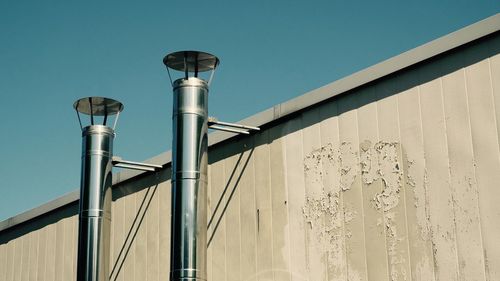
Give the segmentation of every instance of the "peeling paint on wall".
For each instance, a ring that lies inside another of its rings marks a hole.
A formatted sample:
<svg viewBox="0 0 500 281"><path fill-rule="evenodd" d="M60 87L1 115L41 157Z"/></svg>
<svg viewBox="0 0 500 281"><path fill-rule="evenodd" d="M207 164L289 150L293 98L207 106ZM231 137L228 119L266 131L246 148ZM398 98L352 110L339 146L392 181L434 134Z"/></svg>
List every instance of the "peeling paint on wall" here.
<svg viewBox="0 0 500 281"><path fill-rule="evenodd" d="M404 268L405 258L398 250L406 237L400 236L395 221L398 214L392 210L400 203L400 194L402 183L403 173L399 161L398 148L400 143L394 142L388 142L380 141L371 146L369 141L364 141L360 147L361 149L360 164L362 168L362 178L367 187L377 180L381 180L383 188L381 192L377 193L373 199L373 207L377 210L384 212L384 225L386 229L387 244L390 268L391 281L402 280L407 280L407 273Z"/></svg>
<svg viewBox="0 0 500 281"><path fill-rule="evenodd" d="M306 223L309 227L321 250L325 252L328 258L328 267L333 272L341 273L345 271L342 265L345 263L345 248L344 239L350 235L344 226L352 220L356 215L354 212L350 212L341 207L340 200L341 193L349 190L359 172L358 156L350 143L344 142L336 146L330 143L320 148L313 151L304 158L304 169L306 182L312 184L321 184L321 193L317 194L313 193L306 197L303 213ZM331 186L324 186L324 180L328 175L340 180L331 183ZM352 276L348 280L360 280Z"/></svg>
<svg viewBox="0 0 500 281"><path fill-rule="evenodd" d="M378 169L377 173L383 181L384 185L383 191L374 198L377 209L382 209L386 212L389 211L399 204L399 195L401 184L402 173L398 159L397 146L400 144L396 143L378 142L374 147L377 153L378 159L378 166L375 165Z"/></svg>
<svg viewBox="0 0 500 281"><path fill-rule="evenodd" d="M368 185L380 179L384 182L384 188L382 192L377 194L374 199L376 209L386 211L393 209L399 202L399 194L401 187L402 172L400 163L398 161L397 147L399 144L395 142L379 142L372 146L370 141L364 141L361 145L360 163L363 182Z"/></svg>
<svg viewBox="0 0 500 281"><path fill-rule="evenodd" d="M361 153L358 161L357 153L349 142L344 142L337 148L330 144L313 151L304 158L304 168L306 179L319 183L323 183L323 173L330 172L321 169L321 163L325 160L329 162L333 169L338 169L340 172L340 188L328 188L334 192L323 193L319 198L306 198L306 206L304 206L304 215L308 223L312 225L322 214L327 214L331 215L338 210L338 202L331 202L332 198L338 198L339 192L344 192L349 190L356 177L361 173L362 181L368 185L380 179L384 185L384 189L373 198L374 204L374 208L385 212L389 211L398 205L403 174L398 159L397 147L399 144L395 142L378 142L373 145L368 140L361 143ZM327 190L324 186L322 190Z"/></svg>
<svg viewBox="0 0 500 281"><path fill-rule="evenodd" d="M400 246L399 243L403 241L405 238L398 235L398 230L394 222L395 221L396 213L391 211L390 212L386 212L385 217L386 236L387 236L389 262L391 266L390 267L390 271L391 281L403 280L407 280L407 274L403 266L402 266L405 261L404 257L402 255L398 250Z"/></svg>
<svg viewBox="0 0 500 281"><path fill-rule="evenodd" d="M357 176L363 183L363 188L375 188L371 185L378 182L382 188L371 199L371 207L382 215L377 221L377 226L385 232L390 281L411 280L411 273L406 271L407 255L403 250L408 240L406 229L398 229L398 220L408 220L397 216L402 216L398 207L403 201L403 186L411 190L409 194L413 194L413 198L406 197L406 208L414 208L414 220L416 224L417 236L423 241L429 241L433 251L432 255L421 255L414 262L415 266L413 275L419 280L432 280L435 272L439 275L442 265L442 252L455 252L455 234L449 229L442 228L439 221L431 216L429 196L429 181L425 163L421 163L402 154L401 143L382 141L374 142L366 140L359 144L359 150L355 149L349 141L335 145L330 143L315 150L304 157L304 169L306 185L313 184L320 187L321 192L308 193L303 208L303 216L311 234L311 239L316 239L316 243L312 243L309 247L318 247L327 254L329 268L336 272L345 272L340 266L346 262L346 243L352 235L349 228L350 222L362 215L342 203L342 193L350 192ZM466 225L472 223L472 218L457 201L456 194L451 194L451 198L447 204L457 213L449 218L454 224ZM464 177L462 183L468 186L467 190L471 195L478 191L472 177ZM357 280L351 271L347 273L353 276L345 276L350 280ZM403 162L406 170L403 172Z"/></svg>
<svg viewBox="0 0 500 281"><path fill-rule="evenodd" d="M340 184L341 190L344 191L349 190L359 172L358 154L353 148L351 143L347 142L342 142L340 146L340 173L341 171Z"/></svg>
<svg viewBox="0 0 500 281"><path fill-rule="evenodd" d="M354 149L351 143L343 142L337 147L329 144L313 151L304 158L304 171L307 182L323 183L324 173L338 170L340 176L338 180L340 184L338 188L322 186L323 193L318 196L307 197L303 209L303 215L312 232L329 256L344 257L337 252L342 250L340 240L351 236L347 226L358 214L344 207L340 211L339 200L341 192L349 192L356 176L360 176L363 182L369 185L379 180L384 184L381 192L377 193L373 199L372 207L385 214L383 223L386 230L389 261L391 265L391 280L407 280L407 274L401 265L405 262L403 255L397 250L401 243L407 237L400 237L394 220L397 214L391 210L399 204L403 177L402 166L399 162L398 149L400 143L380 141L374 144L368 140L361 142L359 152ZM325 162L330 164L327 170L324 166ZM328 262L334 264L335 259Z"/></svg>
<svg viewBox="0 0 500 281"><path fill-rule="evenodd" d="M430 231L429 210L428 203L426 199L427 190L427 175L428 174L424 173L424 179L422 179L423 183L417 184L417 181L414 177L416 167L413 160L408 159L407 185L413 189L414 198L414 205L416 209L416 217L418 226L420 230L420 238L425 241L429 240L430 236Z"/></svg>
<svg viewBox="0 0 500 281"><path fill-rule="evenodd" d="M373 147L371 142L368 140L364 140L360 145L361 150L360 157L360 162L362 178L363 182L367 184L370 184L377 180L379 177L377 166L378 166L378 157L377 153Z"/></svg>

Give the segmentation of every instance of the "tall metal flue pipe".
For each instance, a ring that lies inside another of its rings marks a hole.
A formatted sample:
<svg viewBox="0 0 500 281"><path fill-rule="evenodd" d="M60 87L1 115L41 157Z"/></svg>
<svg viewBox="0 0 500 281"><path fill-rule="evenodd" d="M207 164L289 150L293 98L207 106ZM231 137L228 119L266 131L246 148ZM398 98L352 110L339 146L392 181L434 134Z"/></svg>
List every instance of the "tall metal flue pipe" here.
<svg viewBox="0 0 500 281"><path fill-rule="evenodd" d="M78 249L77 260L77 281L102 281L109 280L109 251L111 211L112 159L113 150L114 128L106 126L108 116L119 114L123 109L123 105L119 102L111 99L98 97L82 98L74 103L74 107L77 111L82 131L81 184L80 190L79 213ZM90 116L92 124L83 128L81 121L79 112ZM103 125L94 124L95 116L103 116Z"/></svg>
<svg viewBox="0 0 500 281"><path fill-rule="evenodd" d="M183 72L184 77L176 80L172 83L173 91L173 147L172 166L171 253L171 262L170 281L184 281L207 280L206 270L207 264L206 256L207 246L207 172L208 161L207 156L208 141L207 137L208 125L208 94L210 79L206 81L198 77L198 73L210 70L214 71L220 61L216 57L206 53L194 51L183 51L167 55L164 59L165 65L169 68ZM189 77L190 73L194 77Z"/></svg>

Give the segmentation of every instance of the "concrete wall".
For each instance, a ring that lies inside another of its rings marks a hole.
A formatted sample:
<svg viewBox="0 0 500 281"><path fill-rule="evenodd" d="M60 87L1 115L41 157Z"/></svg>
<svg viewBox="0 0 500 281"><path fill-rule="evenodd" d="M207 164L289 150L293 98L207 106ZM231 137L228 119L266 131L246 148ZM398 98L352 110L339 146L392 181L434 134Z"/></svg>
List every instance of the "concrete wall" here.
<svg viewBox="0 0 500 281"><path fill-rule="evenodd" d="M232 139L212 146L209 153L208 280L311 280L369 280L373 281L396 280L500 280L500 248L496 242L500 234L500 132L500 34L496 33L365 85L265 126L259 134ZM113 191L112 221L111 280L168 280L170 231L170 182L168 169L158 174L147 174L118 184ZM76 254L77 204L70 204L36 219L0 232L0 280L74 280Z"/></svg>

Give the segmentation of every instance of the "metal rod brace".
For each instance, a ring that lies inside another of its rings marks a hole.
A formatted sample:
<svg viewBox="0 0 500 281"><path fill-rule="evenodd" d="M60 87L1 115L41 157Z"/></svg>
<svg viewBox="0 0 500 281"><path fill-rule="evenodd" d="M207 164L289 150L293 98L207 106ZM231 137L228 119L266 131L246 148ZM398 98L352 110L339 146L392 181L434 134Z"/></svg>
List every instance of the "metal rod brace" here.
<svg viewBox="0 0 500 281"><path fill-rule="evenodd" d="M119 157L115 156L113 156L112 161L113 166L121 168L138 170L145 171L156 171L162 168L162 166L160 165L151 164L138 162L129 161L123 160Z"/></svg>
<svg viewBox="0 0 500 281"><path fill-rule="evenodd" d="M217 118L213 117L208 117L208 124L209 128L216 130L218 130L230 132L241 134L250 134L250 132L248 131L254 130L258 131L261 129L258 127L251 126L219 121Z"/></svg>

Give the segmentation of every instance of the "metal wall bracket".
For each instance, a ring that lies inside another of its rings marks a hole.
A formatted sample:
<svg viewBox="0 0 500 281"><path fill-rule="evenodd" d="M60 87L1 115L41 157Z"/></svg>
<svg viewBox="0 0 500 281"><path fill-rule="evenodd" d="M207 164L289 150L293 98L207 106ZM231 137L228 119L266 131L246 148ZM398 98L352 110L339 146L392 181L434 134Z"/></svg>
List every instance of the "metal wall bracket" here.
<svg viewBox="0 0 500 281"><path fill-rule="evenodd" d="M244 125L226 122L219 121L216 117L208 117L208 125L210 129L218 130L240 134L250 134L250 131L254 130L259 132L260 128L258 127Z"/></svg>
<svg viewBox="0 0 500 281"><path fill-rule="evenodd" d="M136 162L123 160L119 157L114 156L112 159L112 163L114 167L117 167L121 168L138 170L145 171L156 171L162 168L162 166L160 165Z"/></svg>

